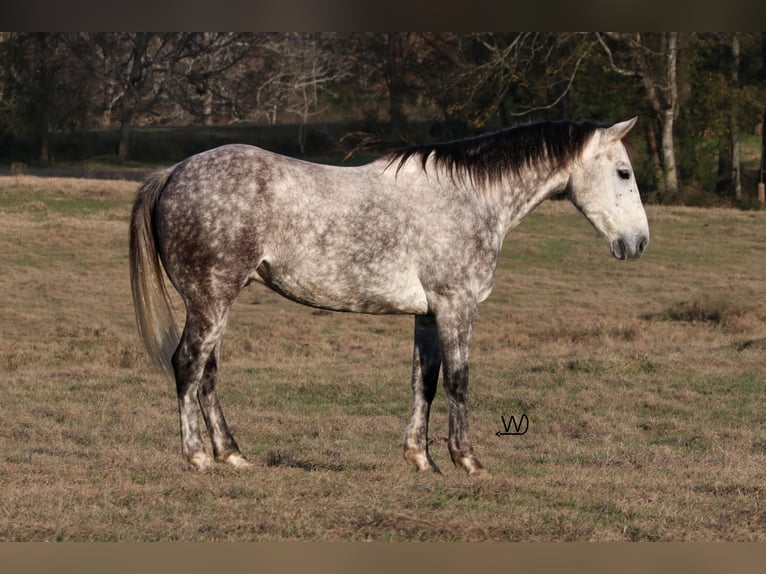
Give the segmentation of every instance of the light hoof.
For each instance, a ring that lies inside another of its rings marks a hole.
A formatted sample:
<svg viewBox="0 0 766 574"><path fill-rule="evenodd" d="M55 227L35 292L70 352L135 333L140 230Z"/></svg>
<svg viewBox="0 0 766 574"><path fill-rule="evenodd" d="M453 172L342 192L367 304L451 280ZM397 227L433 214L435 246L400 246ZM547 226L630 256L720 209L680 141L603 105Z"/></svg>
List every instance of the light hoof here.
<svg viewBox="0 0 766 574"><path fill-rule="evenodd" d="M491 473L484 468L477 468L472 471L468 471L468 476L479 479L487 479L492 477Z"/></svg>
<svg viewBox="0 0 766 574"><path fill-rule="evenodd" d="M241 469L244 468L250 468L254 465L247 460L239 453L231 453L223 458L221 461L235 468Z"/></svg>
<svg viewBox="0 0 766 574"><path fill-rule="evenodd" d="M453 461L456 466L462 468L467 472L468 476L480 478L490 477L490 474L482 465L475 456L471 455L469 456L463 456L453 457Z"/></svg>
<svg viewBox="0 0 766 574"><path fill-rule="evenodd" d="M432 473L441 475L442 473L438 466L434 462L426 451L418 449L406 449L404 453L404 458L415 466L417 471L420 472Z"/></svg>
<svg viewBox="0 0 766 574"><path fill-rule="evenodd" d="M198 452L193 454L187 458L188 464L193 468L197 470L202 471L206 470L214 466L214 459L204 452Z"/></svg>

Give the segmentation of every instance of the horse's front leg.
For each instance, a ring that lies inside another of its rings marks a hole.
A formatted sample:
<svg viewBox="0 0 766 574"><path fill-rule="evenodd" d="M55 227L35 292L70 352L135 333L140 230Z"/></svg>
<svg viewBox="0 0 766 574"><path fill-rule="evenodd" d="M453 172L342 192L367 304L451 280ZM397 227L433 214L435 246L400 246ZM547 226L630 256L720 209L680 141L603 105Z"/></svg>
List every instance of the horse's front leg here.
<svg viewBox="0 0 766 574"><path fill-rule="evenodd" d="M428 423L431 405L436 391L441 363L441 349L435 319L430 315L415 316L412 386L413 390L412 416L404 432L404 458L414 464L418 471L426 471L441 472L431 458L428 449Z"/></svg>
<svg viewBox="0 0 766 574"><path fill-rule="evenodd" d="M473 452L473 448L468 435L468 410L466 401L467 397L469 372L469 356L474 326L477 316L477 302L470 300L450 301L437 308L436 319L440 338L442 345L444 386L448 402L449 432L448 446L453 463L463 468L470 475L481 475L487 473Z"/></svg>

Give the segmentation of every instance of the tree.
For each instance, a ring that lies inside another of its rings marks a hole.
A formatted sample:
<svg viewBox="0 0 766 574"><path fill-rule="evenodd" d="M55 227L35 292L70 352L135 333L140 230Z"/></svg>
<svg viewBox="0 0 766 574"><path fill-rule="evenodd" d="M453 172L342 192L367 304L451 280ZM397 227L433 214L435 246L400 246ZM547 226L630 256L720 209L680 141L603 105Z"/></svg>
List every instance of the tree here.
<svg viewBox="0 0 766 574"><path fill-rule="evenodd" d="M243 62L259 43L259 37L255 34L238 33L202 32L183 35L184 47L182 57L177 57L169 63L173 66L171 80L165 84L174 101L204 125L212 125L217 109L231 110L235 105L234 86L239 79L239 65Z"/></svg>
<svg viewBox="0 0 766 574"><path fill-rule="evenodd" d="M469 89L466 102L475 108L472 114L473 122L480 126L492 117L498 117L504 127L510 124L513 118L547 114L561 105L570 91L582 63L588 56L594 41L584 34L574 33L515 33L511 34L481 33L474 36L474 47L466 46L475 64L466 67L464 78ZM475 107L477 102L481 104L480 108Z"/></svg>
<svg viewBox="0 0 766 574"><path fill-rule="evenodd" d="M391 136L395 139L404 139L408 131L407 118L404 107L409 95L411 84L408 71L414 54L414 34L410 32L391 32L383 34L383 39L385 43L383 74L389 97L389 108L390 130Z"/></svg>
<svg viewBox="0 0 766 574"><path fill-rule="evenodd" d="M21 125L26 126L35 134L39 161L47 162L52 160L50 136L52 126L66 123L76 116L78 104L81 100L78 95L82 85L71 66L62 47L60 33L11 33L2 44L2 60L4 72L4 101L11 114L17 116Z"/></svg>
<svg viewBox="0 0 766 574"><path fill-rule="evenodd" d="M730 170L730 178L736 199L741 201L742 197L742 189L740 155L739 128L738 115L737 109L738 105L736 98L732 98L729 108L729 142L730 156L729 160ZM731 63L730 68L730 81L735 90L739 89L740 44L739 35L736 31L730 34Z"/></svg>
<svg viewBox="0 0 766 574"><path fill-rule="evenodd" d="M758 186L758 200L762 205L766 200L766 105L762 105L763 114L760 126L761 130L761 155L759 171ZM766 85L766 33L762 33L760 38L761 50L761 64L758 76L758 82L763 85Z"/></svg>
<svg viewBox="0 0 766 574"><path fill-rule="evenodd" d="M409 110L416 100L423 86L421 64L428 48L422 39L422 34L411 32L390 32L386 33L358 33L341 36L343 52L349 58L348 65L357 80L356 89L361 88L377 99L386 110L388 122L388 133L390 140L400 143L410 141Z"/></svg>
<svg viewBox="0 0 766 574"><path fill-rule="evenodd" d="M640 79L646 96L655 116L653 122L649 124L649 146L656 166L661 173L664 190L672 194L679 190L679 182L675 146L675 123L679 110L679 81L678 72L679 32L665 32L653 34L638 33L596 33L598 42L607 55L612 70L621 75ZM661 143L657 144L657 131L659 131Z"/></svg>
<svg viewBox="0 0 766 574"><path fill-rule="evenodd" d="M684 155L695 160L687 164L686 171L720 196L740 201L744 198L740 152L740 135L746 131L753 133L762 119L765 97L762 79L763 57L761 53L762 34L738 33L698 33L689 44L691 67L691 90L687 103L681 111L682 125L688 141Z"/></svg>
<svg viewBox="0 0 766 574"><path fill-rule="evenodd" d="M758 79L763 62L763 57L760 53L762 40L761 34L750 34L742 32L710 34L711 52L718 55L716 59L718 90L715 83L709 81L709 87L705 91L717 100L717 108L720 119L712 124L718 127L719 142L719 154L717 191L723 195L733 196L737 201L742 201L743 196L740 135L746 125L750 130L758 123L766 100Z"/></svg>
<svg viewBox="0 0 766 574"><path fill-rule="evenodd" d="M168 83L180 62L194 53L191 47L190 34L174 33L121 32L117 33L87 33L66 35L67 46L100 87L99 100L101 104L100 116L102 125L106 125L115 112L121 129L117 156L121 159L128 159L130 155L130 139L133 123L139 115L155 113L156 107L167 91Z"/></svg>
<svg viewBox="0 0 766 574"><path fill-rule="evenodd" d="M120 83L123 92L120 101L119 119L120 123L120 140L117 157L124 160L130 157L130 135L133 122L137 113L151 111L158 101L163 92L169 73L179 59L185 56L184 51L186 44L179 35L166 33L122 33L122 37L129 47L129 58L126 66L121 70Z"/></svg>
<svg viewBox="0 0 766 574"><path fill-rule="evenodd" d="M278 71L285 94L285 110L290 114L298 117L299 121L298 143L301 154L305 154L306 136L306 127L310 118L322 112L320 97L324 95L332 95L331 88L350 75L351 71L343 52L336 49L337 38L334 34L320 33L288 33L281 39L279 52L281 64Z"/></svg>
<svg viewBox="0 0 766 574"><path fill-rule="evenodd" d="M186 41L183 34L135 32L114 33L83 33L66 35L67 46L99 86L100 122L102 126L109 125L116 106L120 132L118 158L129 159L131 128L138 114L152 113L165 89L165 84L178 60L185 56Z"/></svg>
<svg viewBox="0 0 766 574"><path fill-rule="evenodd" d="M310 120L328 109L322 102L336 97L336 89L343 80L351 76L350 58L341 35L330 33L300 33L271 33L258 36L254 47L244 65L246 69L236 89L236 96L239 108L238 113L248 118L264 118L272 125L283 119L297 120L298 126L297 144L302 155L306 150L307 126Z"/></svg>
<svg viewBox="0 0 766 574"><path fill-rule="evenodd" d="M90 80L90 114L92 123L106 129L112 124L115 107L124 97L127 83L123 78L130 65L132 53L129 35L109 32L83 32L63 34L63 41L74 58Z"/></svg>

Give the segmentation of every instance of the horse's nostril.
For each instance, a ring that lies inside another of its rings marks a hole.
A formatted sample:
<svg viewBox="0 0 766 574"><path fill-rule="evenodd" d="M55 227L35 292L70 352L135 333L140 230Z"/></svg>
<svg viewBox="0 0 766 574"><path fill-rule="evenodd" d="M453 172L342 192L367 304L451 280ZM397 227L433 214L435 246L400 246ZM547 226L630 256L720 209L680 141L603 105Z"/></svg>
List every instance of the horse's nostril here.
<svg viewBox="0 0 766 574"><path fill-rule="evenodd" d="M648 244L648 239L645 237L641 239L641 240L638 247L638 254L640 255L644 253Z"/></svg>
<svg viewBox="0 0 766 574"><path fill-rule="evenodd" d="M618 242L619 249L620 253L620 259L624 259L628 257L628 250L626 245L623 239L619 239Z"/></svg>

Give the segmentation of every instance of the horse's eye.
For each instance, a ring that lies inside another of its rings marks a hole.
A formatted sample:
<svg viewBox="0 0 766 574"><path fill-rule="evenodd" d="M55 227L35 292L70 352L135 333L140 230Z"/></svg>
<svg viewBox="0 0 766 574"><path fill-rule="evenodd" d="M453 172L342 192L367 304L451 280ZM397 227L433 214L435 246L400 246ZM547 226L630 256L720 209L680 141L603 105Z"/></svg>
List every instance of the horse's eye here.
<svg viewBox="0 0 766 574"><path fill-rule="evenodd" d="M626 180L630 179L630 171L627 169L622 168L617 170L618 174L621 179Z"/></svg>

